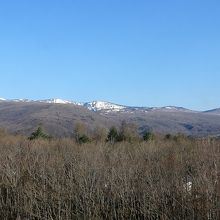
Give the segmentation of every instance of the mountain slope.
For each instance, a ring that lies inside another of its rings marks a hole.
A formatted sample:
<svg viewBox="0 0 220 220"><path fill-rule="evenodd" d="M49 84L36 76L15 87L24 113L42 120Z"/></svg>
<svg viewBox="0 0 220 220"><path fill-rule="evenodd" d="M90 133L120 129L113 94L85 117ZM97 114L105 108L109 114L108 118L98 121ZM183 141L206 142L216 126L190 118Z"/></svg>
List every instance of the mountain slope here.
<svg viewBox="0 0 220 220"><path fill-rule="evenodd" d="M24 102L29 103L27 102L34 103L32 102L39 103L59 104L69 104L73 105L82 106L91 111L98 112L106 113L113 112L128 112L132 113L135 111L141 111L145 112L152 111L179 111L192 111L181 107L172 106L158 107L136 107L126 106L104 101L96 101L88 102L82 103L84 102L78 102L56 98L51 99L39 100L19 99L14 99L10 100L2 98L0 98L0 102Z"/></svg>
<svg viewBox="0 0 220 220"><path fill-rule="evenodd" d="M213 114L220 115L220 108L216 108L218 109L214 109L206 111L203 113Z"/></svg>
<svg viewBox="0 0 220 220"><path fill-rule="evenodd" d="M73 132L74 126L75 123L80 122L84 123L88 129L92 129L101 124L104 127L110 126L115 124L111 119L107 119L107 118L92 111L90 111L81 106L74 105L54 104L49 103L23 102L0 102L0 126L7 129L12 132L25 134L29 135L34 129L41 124L46 129L48 133L54 136L71 136Z"/></svg>
<svg viewBox="0 0 220 220"><path fill-rule="evenodd" d="M71 136L73 133L73 129L76 122L83 122L90 131L96 127L103 127L108 128L113 125L119 126L122 120L126 120L128 123L132 123L136 125L140 133L146 130L151 130L162 133L174 133L181 132L190 135L198 136L209 135L220 135L220 118L217 114L194 112L189 110L172 108L150 108L115 106L101 103L91 103L92 107L90 111L88 106L84 106L72 104L48 103L32 101L33 102L13 101L0 101L0 127L6 128L10 131L29 135L41 123L48 133L54 136Z"/></svg>

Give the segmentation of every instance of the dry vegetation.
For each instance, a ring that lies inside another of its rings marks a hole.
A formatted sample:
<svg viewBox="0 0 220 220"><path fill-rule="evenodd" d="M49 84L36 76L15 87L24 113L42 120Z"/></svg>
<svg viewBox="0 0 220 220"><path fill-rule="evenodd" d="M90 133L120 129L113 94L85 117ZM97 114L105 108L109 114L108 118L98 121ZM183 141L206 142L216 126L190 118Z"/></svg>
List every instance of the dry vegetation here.
<svg viewBox="0 0 220 220"><path fill-rule="evenodd" d="M219 162L220 150L220 142L216 140L188 140L183 138L178 140L165 140L160 138L152 141L131 143L123 142L112 144L102 142L79 145L70 139L54 140L46 141L42 140L30 141L23 137L18 137L1 134L0 139L0 220L28 219L33 220L54 219L150 219L154 220L187 219L220 219L220 166Z"/></svg>

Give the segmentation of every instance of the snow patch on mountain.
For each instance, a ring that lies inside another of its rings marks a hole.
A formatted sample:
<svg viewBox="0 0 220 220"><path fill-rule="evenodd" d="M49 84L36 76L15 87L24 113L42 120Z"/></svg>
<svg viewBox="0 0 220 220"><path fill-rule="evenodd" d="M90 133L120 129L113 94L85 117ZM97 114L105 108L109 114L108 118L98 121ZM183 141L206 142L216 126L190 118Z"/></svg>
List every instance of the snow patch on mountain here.
<svg viewBox="0 0 220 220"><path fill-rule="evenodd" d="M184 112L188 112L191 111L189 112L193 111L182 107L170 106L165 106L163 107L153 107L148 109L151 111L165 111L174 112L179 111Z"/></svg>
<svg viewBox="0 0 220 220"><path fill-rule="evenodd" d="M84 103L71 101L69 100L65 100L57 98L53 98L55 99L48 99L36 101L37 102L45 103L56 104L67 104L80 105L80 106L84 105Z"/></svg>
<svg viewBox="0 0 220 220"><path fill-rule="evenodd" d="M166 106L161 108L159 108L163 110L174 111L181 111L184 112L182 111L187 112L191 111L189 112L193 111L182 107L170 106Z"/></svg>
<svg viewBox="0 0 220 220"><path fill-rule="evenodd" d="M101 112L107 114L112 112L112 113L116 112L123 113L133 113L137 111L146 113L154 111L177 112L177 111L186 112L192 112L191 110L180 107L173 106L157 107L135 107L127 106L116 104L110 102L102 101L82 102L78 102L56 98L41 100L18 99L8 99L0 98L0 102L33 102L37 103L38 102L42 103L55 104L69 104L74 105L81 106L91 111L97 112Z"/></svg>
<svg viewBox="0 0 220 220"><path fill-rule="evenodd" d="M93 101L91 102L85 103L84 106L85 107L90 110L93 111L102 111L100 110L111 111L109 110L116 112L120 111L126 108L125 106L114 104L109 102L101 101Z"/></svg>
<svg viewBox="0 0 220 220"><path fill-rule="evenodd" d="M35 102L33 100L25 99L13 99L11 100L6 100L6 101L19 102Z"/></svg>
<svg viewBox="0 0 220 220"><path fill-rule="evenodd" d="M57 98L53 98L55 99L51 99L39 100L39 102L45 103L49 103L52 104L50 103L59 104L72 104L72 102L70 101Z"/></svg>

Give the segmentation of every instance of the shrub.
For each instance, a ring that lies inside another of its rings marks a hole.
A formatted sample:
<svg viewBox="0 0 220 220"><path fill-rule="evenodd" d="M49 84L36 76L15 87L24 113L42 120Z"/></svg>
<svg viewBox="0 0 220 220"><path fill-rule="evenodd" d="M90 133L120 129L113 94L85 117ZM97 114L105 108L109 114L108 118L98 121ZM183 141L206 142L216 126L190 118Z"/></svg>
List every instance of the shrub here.
<svg viewBox="0 0 220 220"><path fill-rule="evenodd" d="M187 138L184 134L180 133L177 133L174 137L173 139L178 142L181 141L185 140L183 139L187 139Z"/></svg>
<svg viewBox="0 0 220 220"><path fill-rule="evenodd" d="M137 127L133 124L129 124L125 121L123 120L121 123L121 124L118 136L118 141L126 141L130 142L135 141L139 139L139 136L137 132Z"/></svg>
<svg viewBox="0 0 220 220"><path fill-rule="evenodd" d="M172 135L170 134L166 134L165 137L165 139L170 140L172 137Z"/></svg>
<svg viewBox="0 0 220 220"><path fill-rule="evenodd" d="M144 133L143 138L144 141L149 141L154 139L155 137L155 135L151 132L148 131Z"/></svg>
<svg viewBox="0 0 220 220"><path fill-rule="evenodd" d="M80 144L82 144L90 142L90 141L89 137L83 134L83 135L79 137L78 142Z"/></svg>
<svg viewBox="0 0 220 220"><path fill-rule="evenodd" d="M57 139L32 142L17 136L9 136L5 138L0 138L0 220L26 219L32 220L51 219L55 220L74 219L145 219L149 220L170 219L206 219L219 220L220 184L219 176L220 140L192 139L187 138L177 144L172 141L157 140L150 143L144 142L138 144L126 142L116 143L114 147L109 143L90 143L80 147L71 139Z"/></svg>

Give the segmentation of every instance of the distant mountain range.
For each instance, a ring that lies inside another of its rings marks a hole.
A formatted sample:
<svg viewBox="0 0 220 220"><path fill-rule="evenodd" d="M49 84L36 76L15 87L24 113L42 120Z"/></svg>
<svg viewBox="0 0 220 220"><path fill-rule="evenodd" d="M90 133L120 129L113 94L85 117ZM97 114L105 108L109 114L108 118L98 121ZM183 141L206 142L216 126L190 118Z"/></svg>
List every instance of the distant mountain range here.
<svg viewBox="0 0 220 220"><path fill-rule="evenodd" d="M137 126L139 133L142 133L147 130L150 130L161 133L177 133L179 132L194 136L220 135L220 109L215 109L201 112L197 111L193 111L182 107L169 106L161 107L133 107L116 104L104 101L95 101L83 103L59 99L33 100L23 99L17 99L11 100L0 98L0 127L3 127L14 133L29 134L40 124L53 136L72 136L74 125L77 122L81 122L85 124L90 131L97 127L109 128L111 126L120 126L121 121L124 120Z"/></svg>
<svg viewBox="0 0 220 220"><path fill-rule="evenodd" d="M156 111L160 110L169 111L193 111L182 107L171 106L159 107L134 107L117 104L105 101L101 101L83 102L77 102L68 100L58 99L60 98L54 99L37 100L21 99L8 99L0 98L0 102L15 102L36 103L41 102L39 103L59 104L70 104L79 106L83 106L89 110L97 112L98 111L105 111L106 113L111 112L132 112L137 110L140 111Z"/></svg>

